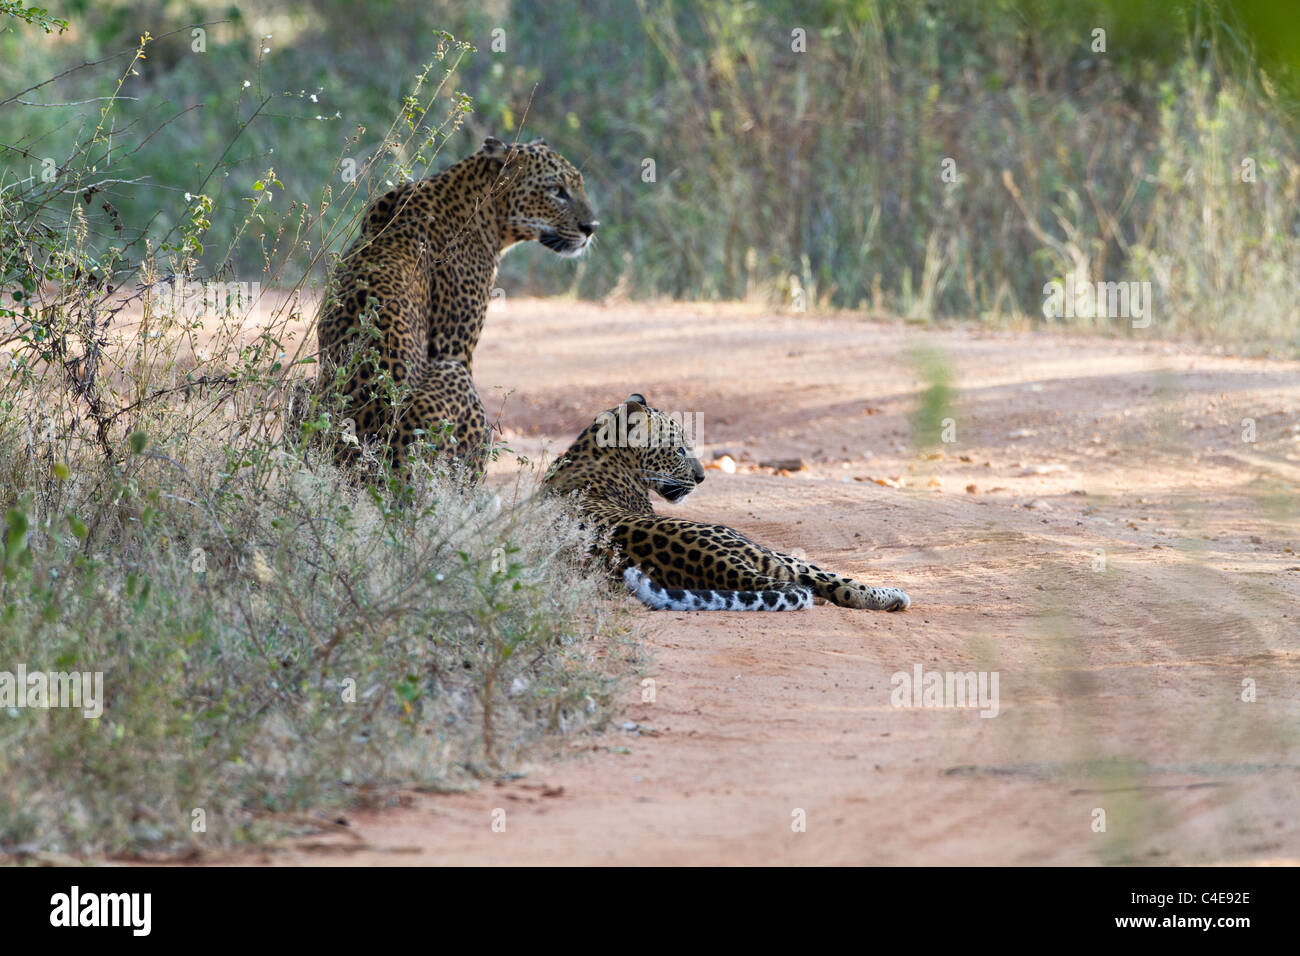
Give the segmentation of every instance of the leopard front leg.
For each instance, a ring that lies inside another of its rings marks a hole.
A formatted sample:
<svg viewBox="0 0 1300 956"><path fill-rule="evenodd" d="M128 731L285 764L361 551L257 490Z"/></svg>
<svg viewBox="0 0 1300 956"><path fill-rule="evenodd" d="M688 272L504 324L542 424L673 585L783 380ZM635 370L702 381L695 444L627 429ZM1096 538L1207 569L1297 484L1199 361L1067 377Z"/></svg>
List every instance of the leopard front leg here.
<svg viewBox="0 0 1300 956"><path fill-rule="evenodd" d="M764 549L767 558L766 569L775 576L786 577L812 589L816 597L847 608L893 611L907 610L910 605L910 597L901 588L873 587L819 567L794 556Z"/></svg>
<svg viewBox="0 0 1300 956"><path fill-rule="evenodd" d="M750 591L805 589L822 599L848 608L897 611L910 607L909 595L899 589L872 587L823 569L795 557L768 549L728 527L648 514L627 520L616 528L615 538L631 564L641 567L659 585L674 588Z"/></svg>
<svg viewBox="0 0 1300 956"><path fill-rule="evenodd" d="M851 608L890 611L902 611L910 608L910 597L901 589L885 587L873 587L835 573L817 569L814 573L817 582L813 584L814 593L837 605Z"/></svg>

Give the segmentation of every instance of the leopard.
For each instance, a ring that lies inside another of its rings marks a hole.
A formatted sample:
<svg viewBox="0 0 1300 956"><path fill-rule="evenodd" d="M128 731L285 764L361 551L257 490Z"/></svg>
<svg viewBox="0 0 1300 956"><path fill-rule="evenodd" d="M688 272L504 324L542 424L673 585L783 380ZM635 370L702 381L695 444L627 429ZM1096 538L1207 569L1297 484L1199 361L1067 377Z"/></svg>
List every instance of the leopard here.
<svg viewBox="0 0 1300 956"><path fill-rule="evenodd" d="M336 388L351 424L343 429L354 447L369 441L391 451L391 460L400 466L417 437L447 449L481 472L491 435L488 417L473 382L473 355L481 335L501 256L516 244L534 241L564 257L578 257L592 245L598 225L580 171L542 139L510 144L489 136L474 153L433 176L398 185L376 198L363 213L358 234L333 268L330 287L317 322L321 369L320 388ZM349 453L346 440L338 445L341 459Z"/></svg>
<svg viewBox="0 0 1300 956"><path fill-rule="evenodd" d="M589 526L611 571L641 603L654 610L695 611L795 611L823 602L854 609L902 611L910 607L911 598L899 588L870 586L757 543L731 527L657 514L651 502L650 491L675 504L705 481L705 472L679 418L652 407L641 393L633 393L618 406L599 413L541 479L543 496L569 496L574 502L582 525Z"/></svg>

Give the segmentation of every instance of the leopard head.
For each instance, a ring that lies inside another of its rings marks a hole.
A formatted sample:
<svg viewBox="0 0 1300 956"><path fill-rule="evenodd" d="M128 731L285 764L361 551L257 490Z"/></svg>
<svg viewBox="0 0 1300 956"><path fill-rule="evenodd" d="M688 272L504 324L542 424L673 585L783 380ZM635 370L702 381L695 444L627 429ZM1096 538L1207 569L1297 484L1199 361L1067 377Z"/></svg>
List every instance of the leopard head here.
<svg viewBox="0 0 1300 956"><path fill-rule="evenodd" d="M639 482L671 502L678 502L704 481L705 474L682 424L674 417L650 406L642 394L634 393L616 408L601 414L592 425L598 429L596 443L620 448Z"/></svg>
<svg viewBox="0 0 1300 956"><path fill-rule="evenodd" d="M496 191L498 216L503 225L503 248L518 242L535 240L562 256L577 256L590 246L599 225L586 195L582 175L574 166L540 139L524 144L507 144L489 136L478 153L499 169Z"/></svg>

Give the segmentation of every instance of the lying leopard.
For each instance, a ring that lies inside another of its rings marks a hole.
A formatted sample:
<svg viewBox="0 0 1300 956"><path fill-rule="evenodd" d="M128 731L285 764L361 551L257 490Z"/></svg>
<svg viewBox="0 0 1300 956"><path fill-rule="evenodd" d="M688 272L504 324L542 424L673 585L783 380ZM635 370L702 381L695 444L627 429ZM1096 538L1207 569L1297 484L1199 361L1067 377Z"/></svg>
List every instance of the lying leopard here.
<svg viewBox="0 0 1300 956"><path fill-rule="evenodd" d="M359 234L337 264L331 288L318 323L323 372L318 383L341 386L356 439L388 439L399 463L416 434L434 435L443 420L454 424L455 452L480 464L490 436L487 416L472 381L472 362L501 256L513 244L535 240L562 256L576 256L589 246L597 226L579 171L541 140L514 146L488 137L479 151L432 177L398 186L376 199L365 213ZM373 321L373 329L363 327L363 316Z"/></svg>
<svg viewBox="0 0 1300 956"><path fill-rule="evenodd" d="M641 394L633 394L619 407L599 414L545 476L543 486L547 494L575 494L580 512L608 537L615 565L636 597L651 608L674 610L801 610L820 600L851 608L893 611L906 610L911 604L906 592L893 588L872 587L755 543L731 528L655 514L649 499L650 489L675 504L702 482L705 476L679 421L648 405Z"/></svg>

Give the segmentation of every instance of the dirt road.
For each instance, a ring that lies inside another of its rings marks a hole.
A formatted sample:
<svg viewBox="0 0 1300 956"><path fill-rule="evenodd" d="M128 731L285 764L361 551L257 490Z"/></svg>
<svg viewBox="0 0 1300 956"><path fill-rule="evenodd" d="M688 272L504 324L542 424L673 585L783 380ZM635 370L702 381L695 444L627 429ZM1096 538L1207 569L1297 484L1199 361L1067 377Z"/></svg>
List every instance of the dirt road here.
<svg viewBox="0 0 1300 956"><path fill-rule="evenodd" d="M510 388L501 421L519 452L559 451L598 412L637 390L662 409L701 414L702 458L727 449L740 461L735 475L716 470L696 493L664 512L729 523L759 540L867 581L906 588L913 610L893 615L823 607L792 614L646 614L654 702L629 681L625 730L575 742L568 759L538 763L517 781L454 796L412 795L405 805L350 817L356 842L328 836L264 858L277 863L954 864L1300 862L1300 509L1300 364L1229 358L1152 340L965 331L701 306L622 307L512 301L494 306L475 363L480 391L494 413ZM973 671L998 680L996 717L970 707L893 706L894 675ZM952 370L951 441L918 455L909 420L924 384L915 349L936 349ZM780 473L758 462L802 457L805 469ZM496 808L505 811L505 832L491 828Z"/></svg>

